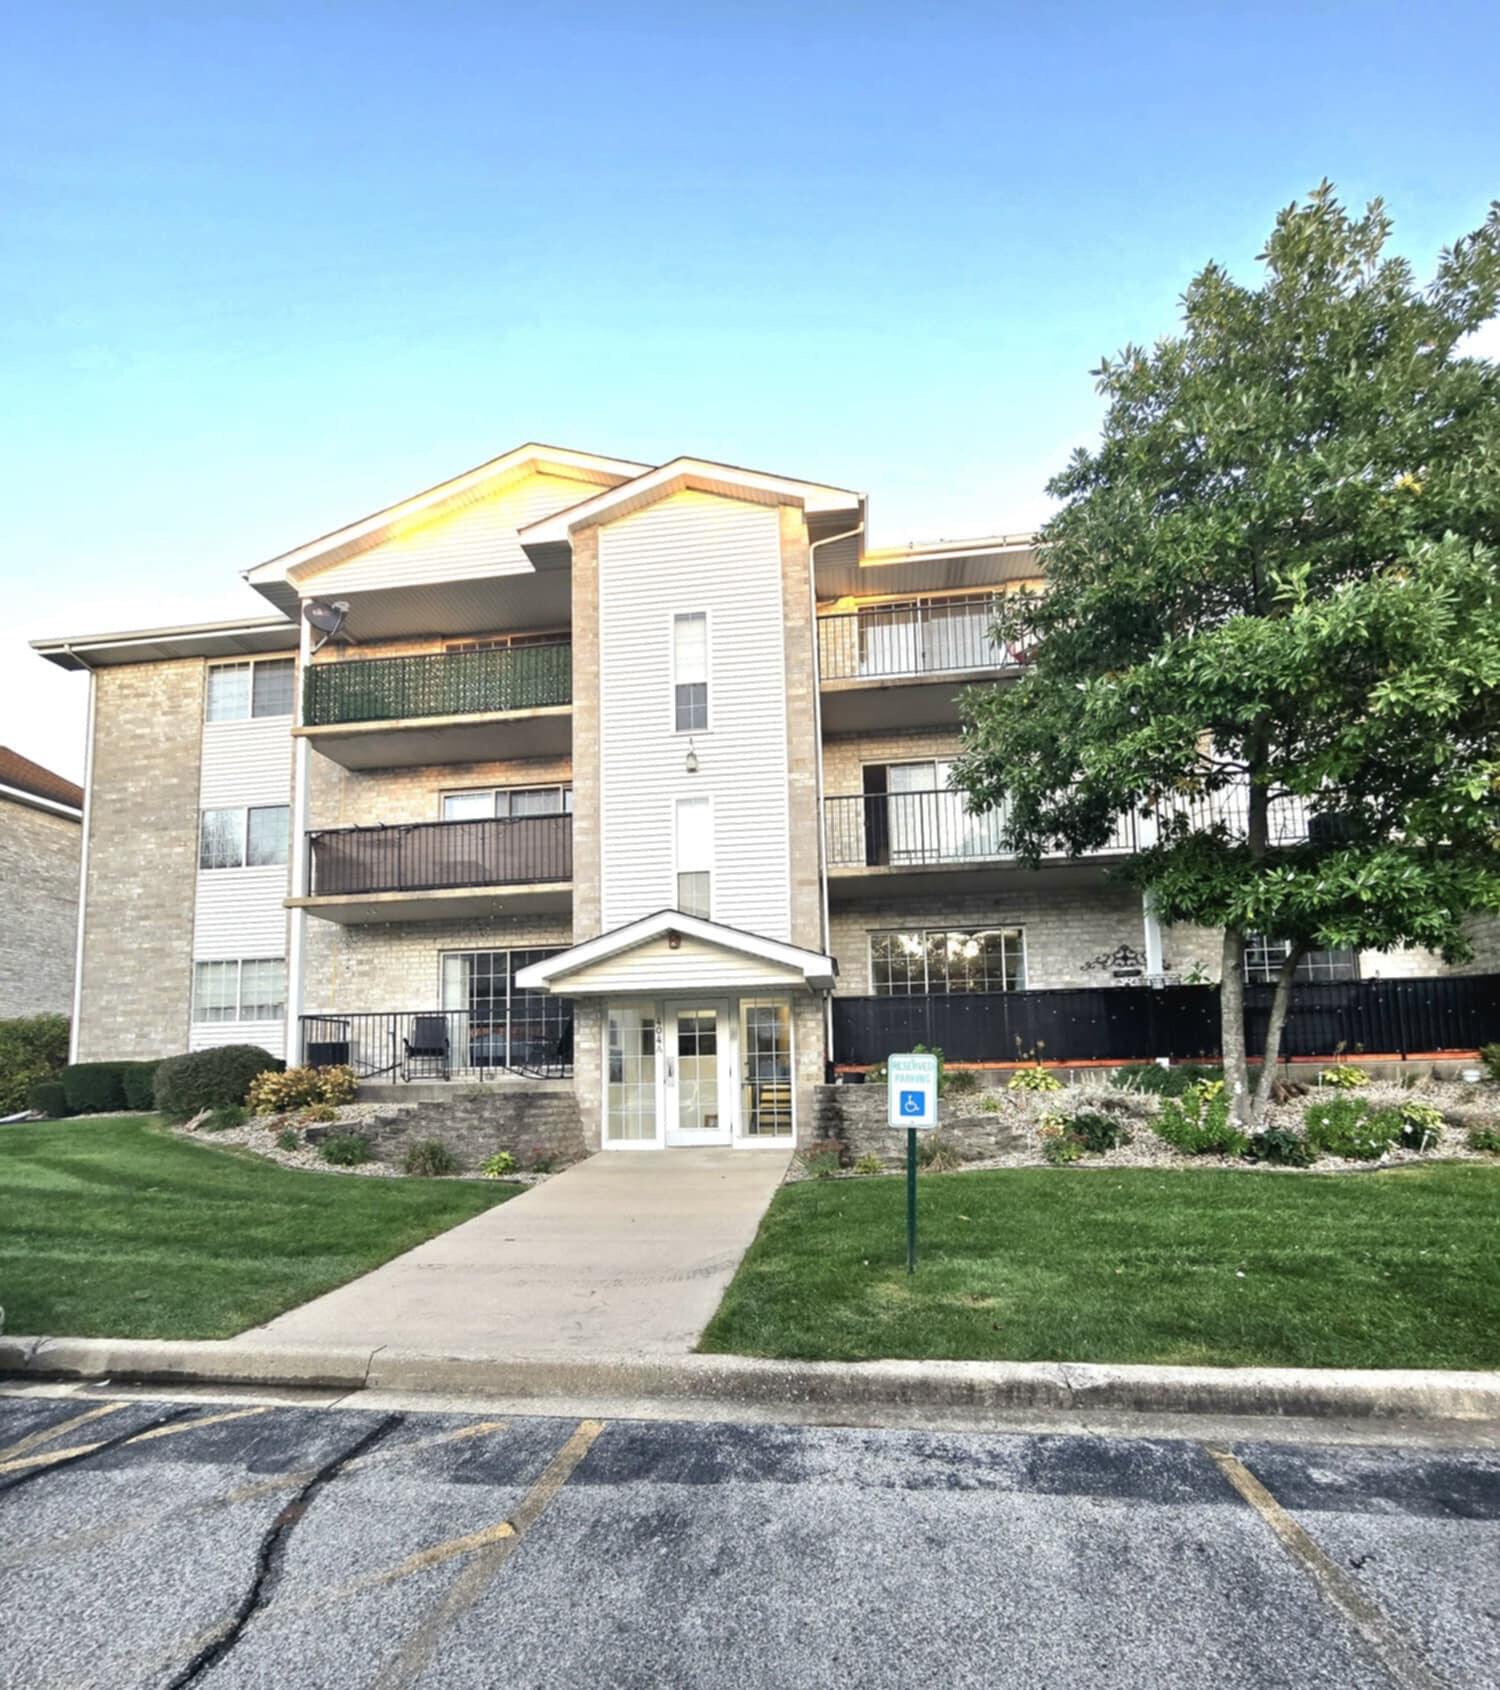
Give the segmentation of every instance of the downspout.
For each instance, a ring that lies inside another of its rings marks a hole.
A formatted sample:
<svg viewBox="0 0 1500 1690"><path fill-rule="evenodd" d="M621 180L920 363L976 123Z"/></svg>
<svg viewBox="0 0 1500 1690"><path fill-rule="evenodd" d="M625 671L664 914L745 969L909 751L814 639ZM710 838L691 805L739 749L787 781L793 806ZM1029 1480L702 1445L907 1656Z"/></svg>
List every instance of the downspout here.
<svg viewBox="0 0 1500 1690"><path fill-rule="evenodd" d="M65 643L64 650L89 676L89 685L81 825L79 888L75 943L75 962L69 1042L69 1062L76 1063L79 1059L87 887L92 801L92 784L97 684L96 669Z"/></svg>
<svg viewBox="0 0 1500 1690"><path fill-rule="evenodd" d="M307 835L310 808L308 786L311 750L306 736L294 736L293 769L294 796L291 892L293 899L308 896L310 848ZM285 1046L287 1066L299 1065L302 1059L300 1034L305 995L305 934L307 911L296 906L290 912L287 967L287 1015ZM305 617L300 617L295 724L304 726L305 680L310 657L311 628Z"/></svg>
<svg viewBox="0 0 1500 1690"><path fill-rule="evenodd" d="M831 930L827 867L821 698L821 647L817 610L815 554L819 547L839 541L856 538L865 532L864 520L852 529L809 544L809 606L813 669L813 709L815 744L815 793L822 952L831 956ZM824 993L825 1062L833 1062L832 986Z"/></svg>

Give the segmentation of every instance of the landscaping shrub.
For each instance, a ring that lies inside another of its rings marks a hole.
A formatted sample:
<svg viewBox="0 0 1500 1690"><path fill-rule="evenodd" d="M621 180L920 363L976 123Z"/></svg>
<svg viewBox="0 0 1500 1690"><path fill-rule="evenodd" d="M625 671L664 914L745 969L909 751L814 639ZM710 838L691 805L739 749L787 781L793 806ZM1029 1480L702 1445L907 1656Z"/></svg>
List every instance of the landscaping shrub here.
<svg viewBox="0 0 1500 1690"><path fill-rule="evenodd" d="M281 1150L289 1152L298 1149L301 1143L301 1136L295 1129L288 1127L277 1132L275 1142Z"/></svg>
<svg viewBox="0 0 1500 1690"><path fill-rule="evenodd" d="M816 1145L812 1145L799 1154L799 1160L807 1177L822 1179L831 1177L840 1171L840 1156L836 1149L820 1148Z"/></svg>
<svg viewBox="0 0 1500 1690"><path fill-rule="evenodd" d="M1500 1043L1492 1043L1480 1048L1479 1055L1482 1063L1490 1080L1500 1081Z"/></svg>
<svg viewBox="0 0 1500 1690"><path fill-rule="evenodd" d="M1468 1146L1471 1150L1500 1155L1500 1128L1490 1127L1477 1127L1469 1129L1466 1137Z"/></svg>
<svg viewBox="0 0 1500 1690"><path fill-rule="evenodd" d="M1336 1089L1345 1090L1361 1088L1369 1084L1370 1077L1367 1071L1357 1065L1340 1065L1320 1071L1319 1084Z"/></svg>
<svg viewBox="0 0 1500 1690"><path fill-rule="evenodd" d="M1184 1064L1168 1068L1152 1064L1118 1071L1115 1080L1121 1088L1157 1096L1179 1098L1200 1083L1222 1080L1222 1070L1197 1064Z"/></svg>
<svg viewBox="0 0 1500 1690"><path fill-rule="evenodd" d="M951 1171L961 1166L964 1159L957 1146L950 1140L935 1132L918 1133L917 1148L917 1165L925 1171L936 1172Z"/></svg>
<svg viewBox="0 0 1500 1690"><path fill-rule="evenodd" d="M409 1175L419 1177L436 1177L453 1174L458 1170L458 1161L452 1151L440 1140L430 1139L417 1142L410 1146L404 1160L404 1170Z"/></svg>
<svg viewBox="0 0 1500 1690"><path fill-rule="evenodd" d="M1388 1151L1400 1134L1403 1122L1396 1109L1372 1110L1367 1101L1349 1097L1309 1103L1304 1114L1304 1124L1308 1140L1317 1149L1331 1155L1358 1160L1377 1160Z"/></svg>
<svg viewBox="0 0 1500 1690"><path fill-rule="evenodd" d="M126 1107L123 1064L119 1062L93 1062L67 1065L62 1072L62 1079L70 1110L73 1114L91 1114L123 1111Z"/></svg>
<svg viewBox="0 0 1500 1690"><path fill-rule="evenodd" d="M168 1058L156 1067L155 1102L158 1109L172 1116L187 1117L204 1110L244 1104L249 1086L259 1073L282 1069L282 1062L257 1046L229 1045Z"/></svg>
<svg viewBox="0 0 1500 1690"><path fill-rule="evenodd" d="M482 1165L480 1171L484 1177L494 1179L504 1178L514 1173L517 1166L515 1157L511 1152L502 1150L491 1155Z"/></svg>
<svg viewBox="0 0 1500 1690"><path fill-rule="evenodd" d="M1248 1136L1230 1121L1228 1101L1223 1080L1199 1080L1187 1090L1180 1099L1166 1098L1152 1126L1157 1135L1170 1145L1187 1155L1220 1154L1241 1157L1248 1148Z"/></svg>
<svg viewBox="0 0 1500 1690"><path fill-rule="evenodd" d="M214 1111L203 1124L203 1131L219 1132L242 1126L248 1117L245 1110L241 1105L229 1105Z"/></svg>
<svg viewBox="0 0 1500 1690"><path fill-rule="evenodd" d="M258 1074L250 1084L246 1101L254 1114L274 1114L311 1104L337 1105L353 1101L357 1086L354 1070L347 1066L330 1066L321 1068L301 1067Z"/></svg>
<svg viewBox="0 0 1500 1690"><path fill-rule="evenodd" d="M353 1166L363 1164L372 1159L371 1148L367 1138L357 1134L337 1134L323 1140L319 1146L319 1153L326 1162L339 1166Z"/></svg>
<svg viewBox="0 0 1500 1690"><path fill-rule="evenodd" d="M155 1080L159 1060L148 1060L122 1064L122 1080L126 1109L137 1112L151 1111L155 1106Z"/></svg>
<svg viewBox="0 0 1500 1690"><path fill-rule="evenodd" d="M854 1172L864 1176L879 1175L883 1170L884 1164L879 1156L871 1153L867 1153L859 1158L854 1164Z"/></svg>
<svg viewBox="0 0 1500 1690"><path fill-rule="evenodd" d="M1013 1072L1007 1084L1007 1090L1041 1093L1055 1092L1062 1089L1062 1082L1049 1070L1038 1065L1020 1068Z"/></svg>
<svg viewBox="0 0 1500 1690"><path fill-rule="evenodd" d="M1072 1116L1065 1124L1065 1131L1077 1140L1085 1153L1098 1155L1131 1142L1132 1134L1124 1122L1100 1111L1083 1111Z"/></svg>
<svg viewBox="0 0 1500 1690"><path fill-rule="evenodd" d="M332 1104L321 1102L310 1105L299 1112L296 1118L299 1123L304 1125L332 1123L338 1119L338 1111Z"/></svg>
<svg viewBox="0 0 1500 1690"><path fill-rule="evenodd" d="M1272 1127L1251 1136L1245 1155L1251 1160L1275 1165L1300 1168L1310 1166L1317 1160L1319 1150L1302 1135L1288 1128Z"/></svg>
<svg viewBox="0 0 1500 1690"><path fill-rule="evenodd" d="M1444 1122L1441 1110L1432 1105L1416 1102L1406 1102L1397 1109L1402 1123L1398 1139L1403 1148L1423 1152L1437 1145Z"/></svg>
<svg viewBox="0 0 1500 1690"><path fill-rule="evenodd" d="M26 1107L48 1119L59 1119L67 1117L71 1113L66 1100L65 1088L60 1080L42 1080L33 1084L27 1094Z"/></svg>
<svg viewBox="0 0 1500 1690"><path fill-rule="evenodd" d="M981 1090L981 1080L979 1075L971 1069L949 1070L945 1075L940 1070L940 1095L944 1093L952 1095L971 1095Z"/></svg>
<svg viewBox="0 0 1500 1690"><path fill-rule="evenodd" d="M28 1100L31 1088L40 1082L58 1080L68 1059L69 1023L66 1016L51 1014L0 1020L0 1115L10 1114L35 1105Z"/></svg>
<svg viewBox="0 0 1500 1690"><path fill-rule="evenodd" d="M1040 1147L1043 1158L1049 1165L1062 1166L1074 1163L1081 1159L1084 1152L1081 1142L1070 1133L1064 1131L1060 1125L1042 1127L1040 1134Z"/></svg>

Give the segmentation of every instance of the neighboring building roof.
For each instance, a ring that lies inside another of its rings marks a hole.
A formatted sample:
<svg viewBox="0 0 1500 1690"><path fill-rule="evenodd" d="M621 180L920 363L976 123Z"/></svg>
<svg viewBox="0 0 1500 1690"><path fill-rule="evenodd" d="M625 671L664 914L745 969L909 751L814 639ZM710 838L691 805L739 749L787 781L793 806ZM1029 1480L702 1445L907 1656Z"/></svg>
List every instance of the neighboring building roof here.
<svg viewBox="0 0 1500 1690"><path fill-rule="evenodd" d="M81 812L84 796L82 788L7 747L0 746L0 788L33 796Z"/></svg>
<svg viewBox="0 0 1500 1690"><path fill-rule="evenodd" d="M249 656L296 650L300 641L298 623L280 615L272 617L244 619L119 632L36 639L30 642L34 650L63 669L81 670L192 657L222 657Z"/></svg>

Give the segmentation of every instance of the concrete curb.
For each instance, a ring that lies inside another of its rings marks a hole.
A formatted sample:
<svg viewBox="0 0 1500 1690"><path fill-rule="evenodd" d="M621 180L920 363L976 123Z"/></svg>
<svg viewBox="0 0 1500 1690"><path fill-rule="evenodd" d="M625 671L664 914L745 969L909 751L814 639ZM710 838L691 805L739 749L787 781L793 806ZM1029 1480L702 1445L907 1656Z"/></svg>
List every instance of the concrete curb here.
<svg viewBox="0 0 1500 1690"><path fill-rule="evenodd" d="M1134 1366L952 1361L800 1362L729 1356L569 1359L440 1355L389 1348L277 1345L252 1342L0 1337L0 1374L25 1378L300 1387L537 1399L653 1400L765 1409L792 1405L983 1412L1039 1410L1370 1419L1500 1420L1500 1373Z"/></svg>

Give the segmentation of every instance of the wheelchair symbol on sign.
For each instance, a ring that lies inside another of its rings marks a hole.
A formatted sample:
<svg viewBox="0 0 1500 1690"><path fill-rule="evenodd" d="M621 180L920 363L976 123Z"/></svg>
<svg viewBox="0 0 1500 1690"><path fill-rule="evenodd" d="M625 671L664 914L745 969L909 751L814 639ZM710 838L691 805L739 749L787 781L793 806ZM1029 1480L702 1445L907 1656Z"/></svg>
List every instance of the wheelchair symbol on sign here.
<svg viewBox="0 0 1500 1690"><path fill-rule="evenodd" d="M923 1092L902 1090L899 1095L899 1112L901 1116L923 1117L925 1111L925 1098Z"/></svg>

